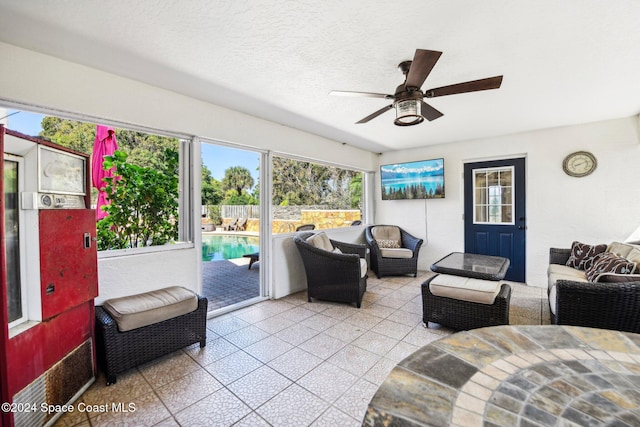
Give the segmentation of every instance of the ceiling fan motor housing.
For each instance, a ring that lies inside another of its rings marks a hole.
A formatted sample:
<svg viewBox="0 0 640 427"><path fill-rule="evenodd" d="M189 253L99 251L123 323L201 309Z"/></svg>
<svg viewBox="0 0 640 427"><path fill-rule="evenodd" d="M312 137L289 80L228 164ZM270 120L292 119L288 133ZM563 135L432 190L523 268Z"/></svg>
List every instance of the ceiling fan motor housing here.
<svg viewBox="0 0 640 427"><path fill-rule="evenodd" d="M407 90L404 84L397 87L394 97L395 99L393 106L396 111L396 117L394 124L398 126L409 126L418 124L424 121L421 111L421 106L423 98L423 94L419 89L413 90Z"/></svg>

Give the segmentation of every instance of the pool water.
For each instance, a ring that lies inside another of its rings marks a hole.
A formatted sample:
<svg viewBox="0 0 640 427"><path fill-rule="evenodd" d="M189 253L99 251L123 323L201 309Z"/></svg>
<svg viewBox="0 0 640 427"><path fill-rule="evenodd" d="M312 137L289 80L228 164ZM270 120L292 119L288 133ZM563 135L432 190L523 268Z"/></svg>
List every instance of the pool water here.
<svg viewBox="0 0 640 427"><path fill-rule="evenodd" d="M259 251L259 236L230 235L202 235L202 261L213 261L240 258L244 255Z"/></svg>

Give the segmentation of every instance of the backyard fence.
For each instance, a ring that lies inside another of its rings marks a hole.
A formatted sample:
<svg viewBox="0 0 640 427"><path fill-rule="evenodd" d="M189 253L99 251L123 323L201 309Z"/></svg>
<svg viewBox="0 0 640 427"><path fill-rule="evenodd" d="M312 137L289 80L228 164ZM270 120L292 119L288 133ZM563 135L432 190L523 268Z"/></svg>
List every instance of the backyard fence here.
<svg viewBox="0 0 640 427"><path fill-rule="evenodd" d="M257 205L202 205L202 214L206 216L209 212L213 212L213 208L219 209L219 215L223 218L251 218L260 219L260 207ZM317 211L331 209L323 205L296 205L294 206L273 206L272 210L273 214L273 219L290 220L300 219L302 216L302 211Z"/></svg>

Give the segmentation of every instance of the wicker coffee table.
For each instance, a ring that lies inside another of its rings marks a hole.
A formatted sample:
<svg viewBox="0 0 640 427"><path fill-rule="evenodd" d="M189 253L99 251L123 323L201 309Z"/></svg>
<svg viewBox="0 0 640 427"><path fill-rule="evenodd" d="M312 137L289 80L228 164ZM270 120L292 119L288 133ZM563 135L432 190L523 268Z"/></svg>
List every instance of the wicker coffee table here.
<svg viewBox="0 0 640 427"><path fill-rule="evenodd" d="M423 310L423 321L426 327L430 321L459 330L466 330L489 326L504 325L509 323L509 307L511 292L511 287L505 283L499 283L505 276L510 263L509 259L501 257L455 252L441 259L431 266L431 270L439 274L428 279L422 284ZM451 282L452 291L448 296L436 295L432 292L430 285L434 282L441 289ZM478 299L474 293L476 287L488 289L489 300ZM463 284L468 282L470 289L465 289ZM460 280L461 277L470 279L468 281Z"/></svg>

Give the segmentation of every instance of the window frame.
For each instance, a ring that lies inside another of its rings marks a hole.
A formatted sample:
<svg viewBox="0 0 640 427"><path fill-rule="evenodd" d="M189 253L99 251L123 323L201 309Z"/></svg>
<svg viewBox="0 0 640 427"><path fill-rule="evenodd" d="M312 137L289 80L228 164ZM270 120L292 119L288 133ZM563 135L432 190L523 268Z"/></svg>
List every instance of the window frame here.
<svg viewBox="0 0 640 427"><path fill-rule="evenodd" d="M302 156L298 156L280 152L270 151L269 168L270 175L273 173L273 157L279 157L298 161L318 164L318 165L334 167L362 173L362 187L361 210L361 216L363 223L368 223L372 222L372 218L367 215L374 210L368 198L369 194L374 194L372 186L374 183L374 176L375 172L368 170L338 163L320 160ZM272 193L273 189L273 182L271 181L269 196L269 204L270 208L268 214L271 222L273 219L273 211L272 207L273 201ZM336 227L331 230L336 230L345 227ZM278 233L279 236L287 233Z"/></svg>
<svg viewBox="0 0 640 427"><path fill-rule="evenodd" d="M473 188L473 225L492 225L497 226L506 225L510 226L515 225L514 211L515 205L515 194L513 181L515 174L515 166L502 166L477 169L473 170L472 184ZM501 185L501 180L499 175L497 186L490 186L488 180L488 175L493 172L501 173L508 170L511 174L511 185L507 186ZM491 208L496 206L500 209L500 218L504 206L511 206L511 222L506 222L503 221L493 222L489 219L496 215L491 215ZM495 204L491 203L492 198L498 197L502 198L502 191L499 191L498 194L491 194L491 189L498 189L502 190L504 188L511 188L510 203L499 203ZM478 194L477 179L479 174L483 174L487 179L486 185L481 189L484 189L483 197L486 199L484 203L479 203L478 198ZM478 221L478 207L483 207L485 221Z"/></svg>

